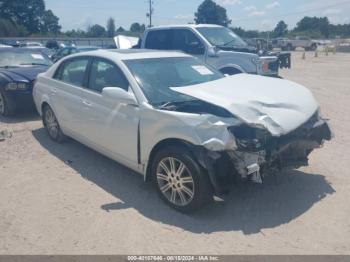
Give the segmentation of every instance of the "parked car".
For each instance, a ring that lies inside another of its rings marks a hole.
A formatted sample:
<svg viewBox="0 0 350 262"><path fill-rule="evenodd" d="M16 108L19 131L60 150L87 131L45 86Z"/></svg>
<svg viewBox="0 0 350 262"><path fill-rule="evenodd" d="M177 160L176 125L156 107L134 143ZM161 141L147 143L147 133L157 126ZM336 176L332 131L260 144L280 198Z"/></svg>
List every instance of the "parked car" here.
<svg viewBox="0 0 350 262"><path fill-rule="evenodd" d="M66 56L77 53L82 52L91 51L99 49L99 47L91 46L67 46L60 48L56 53L52 55L52 59L55 63L56 62Z"/></svg>
<svg viewBox="0 0 350 262"><path fill-rule="evenodd" d="M294 50L299 47L303 48L307 51L312 51L316 50L318 46L317 43L309 38L305 37L297 37L294 39L283 39L279 40L279 47L283 50L291 51Z"/></svg>
<svg viewBox="0 0 350 262"><path fill-rule="evenodd" d="M21 48L1 48L0 51L0 115L7 116L15 114L18 109L30 108L34 108L34 105L32 95L32 90L34 81L38 73L45 72L52 63L48 57L42 53L33 49Z"/></svg>
<svg viewBox="0 0 350 262"><path fill-rule="evenodd" d="M58 41L54 39L49 40L47 41L45 46L46 48L56 50L60 48Z"/></svg>
<svg viewBox="0 0 350 262"><path fill-rule="evenodd" d="M9 40L1 40L0 44L1 44L14 47L20 47L21 43L19 41L15 40L7 39Z"/></svg>
<svg viewBox="0 0 350 262"><path fill-rule="evenodd" d="M230 182L237 179L259 181L268 170L307 165L309 154L326 140L331 139L331 132L328 125L319 112L319 107L310 91L304 87L289 81L246 74L225 77L222 73L205 64L201 60L179 52L167 52L144 50L99 50L70 56L53 65L47 72L39 75L34 90L34 100L48 134L54 141L61 142L69 136L142 174L146 180L154 183L162 199L172 207L183 212L191 211L202 206L212 199L214 194L221 194Z"/></svg>
<svg viewBox="0 0 350 262"><path fill-rule="evenodd" d="M259 57L254 49L249 47L242 39L229 29L221 26L220 25L191 25L169 26L162 26L149 28L145 31L140 48L164 50L179 50L195 56L225 74L234 75L232 74L245 73L256 74L268 76L278 76L279 66L278 61L278 57L274 56L264 55Z"/></svg>
<svg viewBox="0 0 350 262"><path fill-rule="evenodd" d="M44 47L44 45L38 42L24 42L26 43L22 43L21 46L22 47L30 47L37 48Z"/></svg>
<svg viewBox="0 0 350 262"><path fill-rule="evenodd" d="M12 46L0 44L0 48L11 48Z"/></svg>

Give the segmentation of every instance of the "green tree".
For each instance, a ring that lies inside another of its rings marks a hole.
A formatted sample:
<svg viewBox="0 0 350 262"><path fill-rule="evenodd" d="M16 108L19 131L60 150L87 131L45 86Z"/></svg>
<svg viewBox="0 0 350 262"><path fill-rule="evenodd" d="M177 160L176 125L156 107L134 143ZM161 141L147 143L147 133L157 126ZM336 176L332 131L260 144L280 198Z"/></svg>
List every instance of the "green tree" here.
<svg viewBox="0 0 350 262"><path fill-rule="evenodd" d="M76 30L73 29L73 30L66 31L65 34L66 36L71 37L86 37L87 35L88 34L84 31L80 29Z"/></svg>
<svg viewBox="0 0 350 262"><path fill-rule="evenodd" d="M107 22L107 36L110 37L114 37L115 35L116 30L115 21L113 18L109 18Z"/></svg>
<svg viewBox="0 0 350 262"><path fill-rule="evenodd" d="M92 26L88 29L88 35L91 37L101 37L106 36L106 30L103 26L96 24Z"/></svg>
<svg viewBox="0 0 350 262"><path fill-rule="evenodd" d="M24 27L8 19L4 19L0 18L0 37L11 37L24 36L28 34L28 33Z"/></svg>
<svg viewBox="0 0 350 262"><path fill-rule="evenodd" d="M304 18L300 20L297 24L296 28L292 31L299 33L308 34L314 34L314 35L318 33L322 35L324 37L328 38L330 34L330 23L327 17L304 17Z"/></svg>
<svg viewBox="0 0 350 262"><path fill-rule="evenodd" d="M142 33L146 30L146 25L144 24L142 24L140 30L141 34Z"/></svg>
<svg viewBox="0 0 350 262"><path fill-rule="evenodd" d="M131 23L130 30L132 32L140 32L141 30L141 25L138 23L133 23L132 25Z"/></svg>
<svg viewBox="0 0 350 262"><path fill-rule="evenodd" d="M120 26L117 30L117 33L122 33L126 31L123 27Z"/></svg>
<svg viewBox="0 0 350 262"><path fill-rule="evenodd" d="M59 24L59 18L53 14L54 13L50 10L46 10L42 18L42 22L41 31L43 33L47 33L56 35L60 33L61 27Z"/></svg>
<svg viewBox="0 0 350 262"><path fill-rule="evenodd" d="M20 25L22 25L31 33L36 33L40 32L41 26L42 17L44 16L45 12L45 5L44 0L28 0L24 1L22 0L0 0L0 17L3 18L8 19Z"/></svg>
<svg viewBox="0 0 350 262"><path fill-rule="evenodd" d="M220 25L227 26L231 23L231 19L230 21L227 16L227 12L225 8L215 3L214 1L210 0L205 0L198 8L197 12L195 14L195 23L198 24L215 24Z"/></svg>
<svg viewBox="0 0 350 262"><path fill-rule="evenodd" d="M276 37L281 37L285 36L288 32L288 26L283 20L278 23L273 31L273 35Z"/></svg>

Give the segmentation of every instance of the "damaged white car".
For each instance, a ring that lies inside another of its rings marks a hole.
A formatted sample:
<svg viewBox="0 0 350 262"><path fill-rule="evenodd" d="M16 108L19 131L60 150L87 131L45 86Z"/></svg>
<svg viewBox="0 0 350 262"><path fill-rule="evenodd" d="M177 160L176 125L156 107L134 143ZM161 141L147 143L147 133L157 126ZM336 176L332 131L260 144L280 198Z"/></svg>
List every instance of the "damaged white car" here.
<svg viewBox="0 0 350 262"><path fill-rule="evenodd" d="M212 199L214 194L222 194L230 183L239 180L260 182L261 178L270 170L288 167L296 168L308 164L308 156L315 149L331 138L331 131L326 121L321 118L318 104L309 90L290 81L243 74L227 77L203 63L199 60L183 53L142 50L100 50L69 56L54 65L45 73L39 75L34 90L34 100L50 137L55 141L62 142L67 135L144 175L145 180L153 182L163 200L176 209L183 212L191 211L200 207Z"/></svg>

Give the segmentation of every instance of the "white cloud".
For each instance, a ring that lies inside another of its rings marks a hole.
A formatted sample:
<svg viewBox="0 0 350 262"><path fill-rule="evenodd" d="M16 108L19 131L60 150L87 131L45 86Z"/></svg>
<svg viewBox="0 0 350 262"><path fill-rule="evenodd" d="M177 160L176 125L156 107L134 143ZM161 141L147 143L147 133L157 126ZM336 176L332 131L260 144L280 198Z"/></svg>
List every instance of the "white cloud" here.
<svg viewBox="0 0 350 262"><path fill-rule="evenodd" d="M327 9L322 13L325 15L336 15L341 13L342 11L339 9Z"/></svg>
<svg viewBox="0 0 350 262"><path fill-rule="evenodd" d="M220 0L218 1L220 5L221 4L225 6L233 5L242 4L242 0Z"/></svg>
<svg viewBox="0 0 350 262"><path fill-rule="evenodd" d="M266 4L266 9L272 9L280 6L280 3L277 1L275 1L271 3L267 5Z"/></svg>
<svg viewBox="0 0 350 262"><path fill-rule="evenodd" d="M255 17L264 16L265 15L265 11L253 11L249 13L248 16L251 17Z"/></svg>
<svg viewBox="0 0 350 262"><path fill-rule="evenodd" d="M256 6L252 5L248 6L247 5L244 9L244 10L249 12L257 10Z"/></svg>

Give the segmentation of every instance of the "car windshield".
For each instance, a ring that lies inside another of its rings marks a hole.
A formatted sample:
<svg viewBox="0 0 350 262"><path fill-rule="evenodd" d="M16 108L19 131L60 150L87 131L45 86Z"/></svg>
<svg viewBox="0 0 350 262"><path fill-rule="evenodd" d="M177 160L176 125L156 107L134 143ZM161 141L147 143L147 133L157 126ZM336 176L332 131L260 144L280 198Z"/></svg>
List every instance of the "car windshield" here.
<svg viewBox="0 0 350 262"><path fill-rule="evenodd" d="M233 32L227 28L221 27L201 27L196 29L213 45L219 47L244 47L248 44Z"/></svg>
<svg viewBox="0 0 350 262"><path fill-rule="evenodd" d="M176 103L197 100L192 97L181 94L172 90L171 87L179 87L193 85L216 80L224 77L224 75L202 63L198 59L190 57L178 57L176 58L161 58L133 60L125 60L124 62L134 76L150 103L155 106L160 106L165 104L174 102Z"/></svg>
<svg viewBox="0 0 350 262"><path fill-rule="evenodd" d="M44 54L39 51L29 49L25 48L10 48L12 49L0 50L0 67L18 67L32 65L43 65L48 66L52 65L52 63L48 57Z"/></svg>

